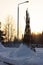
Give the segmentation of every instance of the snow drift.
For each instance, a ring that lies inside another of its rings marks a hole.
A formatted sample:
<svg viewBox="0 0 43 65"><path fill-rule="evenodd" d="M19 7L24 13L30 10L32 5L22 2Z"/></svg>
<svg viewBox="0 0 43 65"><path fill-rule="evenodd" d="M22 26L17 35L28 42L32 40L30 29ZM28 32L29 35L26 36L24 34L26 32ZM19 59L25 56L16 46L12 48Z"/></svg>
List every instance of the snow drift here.
<svg viewBox="0 0 43 65"><path fill-rule="evenodd" d="M32 49L31 51L31 48L29 48L25 45L21 44L19 48L3 48L1 44L0 47L1 48L0 51L0 58L1 62L0 63L4 64L3 63L4 61L7 65L7 63L15 65L43 65L43 48L36 48L36 52L35 53Z"/></svg>
<svg viewBox="0 0 43 65"><path fill-rule="evenodd" d="M25 45L21 44L19 48L12 52L11 51L11 55L10 53L9 56L10 58L14 58L15 57L20 58L25 57L23 58L28 57L30 57L35 55L34 51L33 51Z"/></svg>

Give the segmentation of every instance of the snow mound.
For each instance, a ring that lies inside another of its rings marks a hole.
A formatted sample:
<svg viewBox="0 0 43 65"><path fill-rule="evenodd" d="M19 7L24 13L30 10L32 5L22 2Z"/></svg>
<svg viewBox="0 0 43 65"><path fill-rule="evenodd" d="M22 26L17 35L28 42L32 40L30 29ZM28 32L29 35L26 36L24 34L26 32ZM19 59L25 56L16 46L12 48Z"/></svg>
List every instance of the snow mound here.
<svg viewBox="0 0 43 65"><path fill-rule="evenodd" d="M16 53L16 56L19 57L26 57L33 56L34 52L29 48L25 45L22 44L19 49Z"/></svg>
<svg viewBox="0 0 43 65"><path fill-rule="evenodd" d="M9 56L10 58L13 57L11 58L18 57L28 57L36 55L34 53L34 51L33 51L25 45L21 44L19 48L12 52Z"/></svg>
<svg viewBox="0 0 43 65"><path fill-rule="evenodd" d="M31 48L30 48L25 45L21 44L19 48L5 48L6 49L2 48L2 46L0 46L2 50L0 50L0 59L1 61L0 61L0 65L8 65L7 63L9 63L9 65L12 64L12 65L43 65L43 48L35 48L36 49L36 52L34 52L33 50L31 50ZM4 63L4 62L6 62ZM2 50L3 50L3 51ZM1 52L2 51L2 52Z"/></svg>

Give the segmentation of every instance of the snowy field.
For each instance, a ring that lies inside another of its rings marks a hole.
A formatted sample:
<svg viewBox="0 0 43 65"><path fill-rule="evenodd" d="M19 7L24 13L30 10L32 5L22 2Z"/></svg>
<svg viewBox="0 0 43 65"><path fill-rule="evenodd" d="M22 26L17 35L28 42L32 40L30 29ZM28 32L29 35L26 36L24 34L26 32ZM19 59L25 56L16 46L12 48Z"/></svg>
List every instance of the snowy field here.
<svg viewBox="0 0 43 65"><path fill-rule="evenodd" d="M0 42L0 65L43 65L43 48L36 48L35 47L36 51L35 53L31 48L29 48L25 45L21 44L19 48L5 48Z"/></svg>

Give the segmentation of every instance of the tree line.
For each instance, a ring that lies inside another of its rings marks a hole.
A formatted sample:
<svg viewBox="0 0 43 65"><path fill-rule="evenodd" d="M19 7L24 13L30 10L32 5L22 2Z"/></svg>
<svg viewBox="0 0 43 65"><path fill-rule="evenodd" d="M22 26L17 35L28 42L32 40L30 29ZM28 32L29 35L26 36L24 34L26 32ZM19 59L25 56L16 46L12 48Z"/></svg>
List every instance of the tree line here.
<svg viewBox="0 0 43 65"><path fill-rule="evenodd" d="M15 35L14 37L15 32L15 28L13 28L13 26L11 22L12 22L12 18L8 17L7 18L6 22L7 22L4 26L4 31L1 30L1 27L0 28L0 41L3 43L7 42L5 43L9 42L11 45L12 43L12 42L16 44L16 43L20 44L18 43L24 42L22 43L28 45L26 46L35 45L35 43L37 47L39 44L43 46L43 31L42 34L40 34L36 35L31 33L30 22L30 17L27 9L26 11L26 22L25 20L26 24L24 34L23 38L20 40L19 41ZM1 22L0 25L1 26Z"/></svg>

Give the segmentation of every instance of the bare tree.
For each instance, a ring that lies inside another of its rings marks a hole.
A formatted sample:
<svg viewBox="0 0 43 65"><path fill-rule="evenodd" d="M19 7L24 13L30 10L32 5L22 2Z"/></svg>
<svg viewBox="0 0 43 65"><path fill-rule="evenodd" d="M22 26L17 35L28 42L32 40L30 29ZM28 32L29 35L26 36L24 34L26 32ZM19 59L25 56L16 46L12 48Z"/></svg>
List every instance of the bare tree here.
<svg viewBox="0 0 43 65"><path fill-rule="evenodd" d="M14 25L13 21L14 22L12 17L10 16L7 17L5 22L6 22L4 26L4 30L6 34L5 39L6 37L6 41L8 41L8 42L13 40L14 34L15 29L13 23Z"/></svg>

